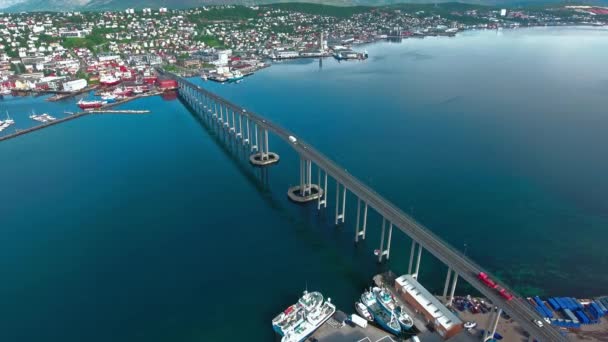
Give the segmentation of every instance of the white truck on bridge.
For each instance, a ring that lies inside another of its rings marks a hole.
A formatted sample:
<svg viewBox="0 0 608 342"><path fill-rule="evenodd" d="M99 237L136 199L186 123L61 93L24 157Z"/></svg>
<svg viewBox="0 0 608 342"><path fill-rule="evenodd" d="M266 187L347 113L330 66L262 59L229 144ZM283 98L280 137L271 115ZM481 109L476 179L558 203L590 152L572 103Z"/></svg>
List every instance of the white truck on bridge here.
<svg viewBox="0 0 608 342"><path fill-rule="evenodd" d="M297 139L293 136L289 136L289 141L294 144L297 143Z"/></svg>

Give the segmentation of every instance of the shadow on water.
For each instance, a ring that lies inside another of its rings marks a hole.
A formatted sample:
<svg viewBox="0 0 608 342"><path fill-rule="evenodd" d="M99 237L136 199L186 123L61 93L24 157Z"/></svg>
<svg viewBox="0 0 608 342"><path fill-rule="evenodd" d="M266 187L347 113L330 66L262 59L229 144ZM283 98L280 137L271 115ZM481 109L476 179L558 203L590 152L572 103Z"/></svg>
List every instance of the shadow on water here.
<svg viewBox="0 0 608 342"><path fill-rule="evenodd" d="M180 101L193 116L197 123L207 132L214 142L236 167L245 178L262 196L266 203L284 219L292 224L298 237L304 241L317 252L325 254L327 258L339 267L335 268L354 284L362 289L369 285L369 280L368 274L364 274L357 268L353 268L350 263L353 259L371 261L366 256L366 240L361 241L352 248L349 255L345 254L324 237L328 235L324 228L333 228L329 236L333 239L338 239L344 232L343 227L336 228L331 221L330 209L317 211L316 207L309 205L301 206L297 212L305 216L294 215L294 211L287 207L272 191L269 183L270 175L270 168L261 168L252 166L249 161L250 149L249 145L243 145L233 138L230 133L215 121L210 121L210 117L205 117L197 113L195 109L180 98ZM372 262L374 273L388 270L388 263L376 264Z"/></svg>

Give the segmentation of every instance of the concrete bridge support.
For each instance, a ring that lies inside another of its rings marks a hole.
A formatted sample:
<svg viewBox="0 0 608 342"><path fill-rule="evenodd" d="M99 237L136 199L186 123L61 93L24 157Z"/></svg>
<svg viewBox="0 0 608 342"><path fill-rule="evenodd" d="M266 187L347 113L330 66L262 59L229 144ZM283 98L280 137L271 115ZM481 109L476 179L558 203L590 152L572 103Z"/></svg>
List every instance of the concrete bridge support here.
<svg viewBox="0 0 608 342"><path fill-rule="evenodd" d="M445 285L444 283L443 297L445 301L446 306L450 307L452 304L458 279L458 274L450 268L448 268L448 272L446 278ZM450 283L450 279L451 281L451 289L448 297L448 290ZM452 273L453 275L453 279L451 279L452 277Z"/></svg>
<svg viewBox="0 0 608 342"><path fill-rule="evenodd" d="M299 203L304 203L312 201L319 198L323 196L323 191L318 184L312 184L312 162L301 157L300 160L300 184L289 188L287 193L289 198L293 201Z"/></svg>
<svg viewBox="0 0 608 342"><path fill-rule="evenodd" d="M362 225L360 225L361 205L361 199L358 199L357 212L356 224L355 231L355 242L358 242L360 237L363 240L365 240L366 234L367 215L368 209L368 204L364 202L363 216Z"/></svg>
<svg viewBox="0 0 608 342"><path fill-rule="evenodd" d="M262 140L259 146L258 152L250 156L250 161L253 165L258 166L268 166L277 163L279 160L279 155L273 152L269 152L269 147L268 130L257 125L256 134L256 145L258 145L258 130Z"/></svg>
<svg viewBox="0 0 608 342"><path fill-rule="evenodd" d="M412 244L411 248L410 259L408 269L408 274L412 275L413 279L418 279L418 276L420 267L422 251L422 246L419 244L414 240L412 240ZM412 273L412 268L414 259L414 255L416 248L417 245L418 247L417 259L416 263L414 273Z"/></svg>
<svg viewBox="0 0 608 342"><path fill-rule="evenodd" d="M322 205L325 209L327 206L327 196L328 192L327 191L328 177L327 172L324 171L324 181L322 186L321 183L321 171L322 171L320 167L318 167L318 185L323 188L323 192L322 195L317 197L317 209L320 210Z"/></svg>
<svg viewBox="0 0 608 342"><path fill-rule="evenodd" d="M498 323L500 319L503 310L501 308L497 308L499 309L495 311L493 309L493 315L491 315L490 319L488 322L487 329L485 329L482 341L485 342L492 340L496 332Z"/></svg>
<svg viewBox="0 0 608 342"><path fill-rule="evenodd" d="M236 125L235 114L234 110L231 110L232 118L232 126L230 127L230 131L236 135Z"/></svg>
<svg viewBox="0 0 608 342"><path fill-rule="evenodd" d="M340 182L336 180L336 200L335 221L335 225L339 225L340 219L343 224L345 221L345 217L346 195L346 187L342 186L341 186ZM342 196L340 196L340 190L342 187ZM340 199L342 199L341 206L340 203ZM341 208L341 214L340 211L340 206Z"/></svg>
<svg viewBox="0 0 608 342"><path fill-rule="evenodd" d="M393 225L391 221L389 224L388 241L386 241L387 247L388 248L384 249L385 240L386 220L387 219L383 218L382 227L381 239L379 251L378 256L378 261L380 264L385 256L386 256L386 260L388 260L390 256L390 251L392 236Z"/></svg>
<svg viewBox="0 0 608 342"><path fill-rule="evenodd" d="M250 134L251 133L250 128L250 121L248 116L245 117L246 132L246 136L243 140L244 145L245 144L249 144L251 143Z"/></svg>

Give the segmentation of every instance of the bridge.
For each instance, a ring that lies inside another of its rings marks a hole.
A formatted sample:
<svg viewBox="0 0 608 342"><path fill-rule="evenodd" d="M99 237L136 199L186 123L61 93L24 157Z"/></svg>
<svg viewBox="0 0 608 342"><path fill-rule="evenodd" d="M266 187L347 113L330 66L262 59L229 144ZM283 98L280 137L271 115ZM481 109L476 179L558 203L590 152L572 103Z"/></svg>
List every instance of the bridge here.
<svg viewBox="0 0 608 342"><path fill-rule="evenodd" d="M257 167L267 167L279 161L279 156L269 150L269 133L286 142L300 157L300 185L288 189L288 195L294 202L303 203L316 201L318 210L327 206L328 194L328 176L336 180L336 196L335 223L345 222L347 192L357 197L357 213L355 231L355 242L366 238L367 210L374 209L383 219L381 241L378 257L379 262L390 257L392 232L395 227L412 239L408 272L417 278L420 267L422 251L426 250L446 265L448 269L443 294L447 305L451 305L458 278L462 278L492 302L497 308L485 331L484 341L492 339L502 312L507 312L529 335L529 341L556 342L569 340L557 328L545 322L542 326L535 322L543 320L525 299L517 296L510 300L505 299L497 291L486 286L477 276L481 272L490 273L461 253L365 184L292 132L255 113L251 112L212 93L189 81L172 74L165 74L177 80L179 97L188 104L199 118L213 123L220 129L224 130L237 142L251 150L250 162ZM317 170L317 183L313 184L312 167L314 163ZM515 292L498 280L498 285L511 293Z"/></svg>

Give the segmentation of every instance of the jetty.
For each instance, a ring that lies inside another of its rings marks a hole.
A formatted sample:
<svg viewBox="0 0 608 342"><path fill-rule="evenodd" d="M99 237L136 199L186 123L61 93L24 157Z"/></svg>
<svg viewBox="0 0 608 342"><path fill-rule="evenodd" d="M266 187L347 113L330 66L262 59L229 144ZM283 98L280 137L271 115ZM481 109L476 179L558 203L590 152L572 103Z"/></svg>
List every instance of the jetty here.
<svg viewBox="0 0 608 342"><path fill-rule="evenodd" d="M36 131L55 125L92 114L146 114L151 112L148 110L111 110L110 108L129 102L136 99L141 98L159 95L163 93L162 91L152 91L147 93L126 98L122 100L107 104L99 108L86 110L79 112L64 112L69 115L69 116L51 121L40 125L21 130L17 130L13 133L2 136L0 136L0 142L7 140Z"/></svg>
<svg viewBox="0 0 608 342"><path fill-rule="evenodd" d="M82 117L86 115L91 114L90 112L79 112L67 117L59 119L54 120L46 123L29 128L21 130L17 130L16 132L6 135L0 137L0 142L7 140L39 130L55 125L72 120Z"/></svg>
<svg viewBox="0 0 608 342"><path fill-rule="evenodd" d="M111 110L99 109L95 110L96 109L93 110L87 111L91 113L104 114L145 114L150 113L150 110Z"/></svg>

